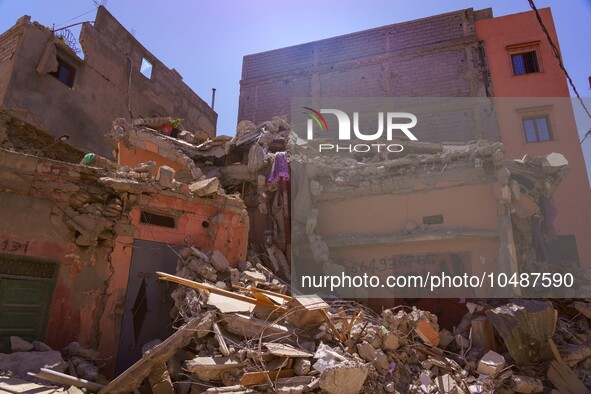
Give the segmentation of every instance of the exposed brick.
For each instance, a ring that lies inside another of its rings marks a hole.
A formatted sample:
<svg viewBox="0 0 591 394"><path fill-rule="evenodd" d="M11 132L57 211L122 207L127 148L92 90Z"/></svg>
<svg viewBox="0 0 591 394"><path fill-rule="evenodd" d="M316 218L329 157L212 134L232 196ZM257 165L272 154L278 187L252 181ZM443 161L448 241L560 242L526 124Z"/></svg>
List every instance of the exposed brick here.
<svg viewBox="0 0 591 394"><path fill-rule="evenodd" d="M487 96L488 92L482 77L483 69L488 72L477 56L480 44L475 35L474 17L472 8L417 20L377 28L286 48L245 56L243 62L239 114L239 120L249 120L259 122L277 115L290 115L290 104L293 97L319 96L324 97L454 96L458 97ZM445 138L438 133L422 132L424 140L468 140L476 138L474 130L451 120L450 134L445 133ZM499 139L497 134L488 136L493 139Z"/></svg>

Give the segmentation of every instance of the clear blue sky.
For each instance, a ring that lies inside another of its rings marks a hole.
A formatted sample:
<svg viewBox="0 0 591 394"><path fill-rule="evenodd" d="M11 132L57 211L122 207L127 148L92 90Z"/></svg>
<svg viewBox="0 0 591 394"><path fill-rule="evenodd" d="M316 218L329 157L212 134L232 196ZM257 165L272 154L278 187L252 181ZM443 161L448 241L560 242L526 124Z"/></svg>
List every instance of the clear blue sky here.
<svg viewBox="0 0 591 394"><path fill-rule="evenodd" d="M426 0L369 0L364 2L349 0L312 1L230 0L153 0L133 1L109 0L106 7L128 30L134 31L137 39L170 68L175 68L183 75L184 81L206 101L210 103L212 87L217 88L215 110L219 113L218 134L234 135L236 124L242 59L244 55L307 42L398 22L405 21L470 7L477 9L492 7L494 15L498 16L530 10L527 0ZM551 6L558 32L564 61L582 95L591 96L587 77L591 74L591 55L589 41L591 34L591 0L565 0L561 1L535 0L538 8ZM0 0L0 32L8 29L22 15L26 14L44 25L61 25L68 20L93 9L93 0ZM95 19L93 11L71 22ZM585 142L591 151L591 139Z"/></svg>

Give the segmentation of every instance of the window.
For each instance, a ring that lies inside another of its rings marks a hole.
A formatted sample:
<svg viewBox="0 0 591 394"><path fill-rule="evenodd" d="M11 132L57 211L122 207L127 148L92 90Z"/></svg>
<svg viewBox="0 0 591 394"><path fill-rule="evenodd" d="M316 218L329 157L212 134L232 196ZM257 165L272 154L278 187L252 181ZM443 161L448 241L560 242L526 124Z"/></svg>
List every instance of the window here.
<svg viewBox="0 0 591 394"><path fill-rule="evenodd" d="M539 117L525 118L523 120L523 125L525 136L526 142L529 143L535 142L548 141L552 139L549 120L548 116L537 116Z"/></svg>
<svg viewBox="0 0 591 394"><path fill-rule="evenodd" d="M152 63L145 58L142 58L142 61L140 69L141 74L145 76L146 78L151 79L152 73L153 68Z"/></svg>
<svg viewBox="0 0 591 394"><path fill-rule="evenodd" d="M140 223L150 224L158 226L171 228L175 228L176 226L175 218L173 217L152 213L142 210L140 218Z"/></svg>
<svg viewBox="0 0 591 394"><path fill-rule="evenodd" d="M512 55L512 60L514 72L515 75L522 75L530 73L535 73L540 71L539 68L536 51L529 51L531 52L526 52Z"/></svg>
<svg viewBox="0 0 591 394"><path fill-rule="evenodd" d="M540 41L535 41L533 42L521 43L507 46L506 49L509 55L514 75L518 76L533 73L543 72L543 66L539 51L540 45Z"/></svg>
<svg viewBox="0 0 591 394"><path fill-rule="evenodd" d="M70 64L61 58L57 56L58 65L58 69L54 72L49 73L52 75L65 85L71 88L73 87L76 71L75 67Z"/></svg>

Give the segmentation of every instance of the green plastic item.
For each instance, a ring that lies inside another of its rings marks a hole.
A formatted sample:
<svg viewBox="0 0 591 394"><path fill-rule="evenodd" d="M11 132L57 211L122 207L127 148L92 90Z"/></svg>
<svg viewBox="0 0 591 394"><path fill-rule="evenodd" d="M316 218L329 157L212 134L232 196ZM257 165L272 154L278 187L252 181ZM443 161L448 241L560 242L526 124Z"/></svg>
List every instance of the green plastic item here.
<svg viewBox="0 0 591 394"><path fill-rule="evenodd" d="M82 164L86 166L88 166L92 164L94 162L95 158L95 154L93 153L89 153L85 155L82 161Z"/></svg>

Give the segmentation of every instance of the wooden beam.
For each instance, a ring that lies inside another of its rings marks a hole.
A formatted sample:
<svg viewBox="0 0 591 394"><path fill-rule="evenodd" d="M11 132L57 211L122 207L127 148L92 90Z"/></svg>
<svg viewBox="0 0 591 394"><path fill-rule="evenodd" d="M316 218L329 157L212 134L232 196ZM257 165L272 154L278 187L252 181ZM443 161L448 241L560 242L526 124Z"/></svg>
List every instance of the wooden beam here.
<svg viewBox="0 0 591 394"><path fill-rule="evenodd" d="M98 391L105 387L104 385L98 383L75 377L46 368L41 368L39 372L35 373L31 372L28 372L28 375L41 379L64 385L73 386L80 388L86 388L93 391Z"/></svg>
<svg viewBox="0 0 591 394"><path fill-rule="evenodd" d="M156 364L163 364L177 352L177 350L187 345L194 336L200 337L210 332L214 317L214 312L208 312L203 315L193 319L179 329L164 341L145 354L142 358L117 377L101 390L98 394L111 394L126 393L132 391L138 387L145 378L149 375Z"/></svg>
<svg viewBox="0 0 591 394"><path fill-rule="evenodd" d="M208 291L251 303L257 305L273 308L283 313L287 312L287 308L279 306L271 302L262 301L255 298L236 293L230 291L217 288L217 287L193 281L173 275L161 272L155 272L161 279L180 284L193 288L205 291Z"/></svg>

